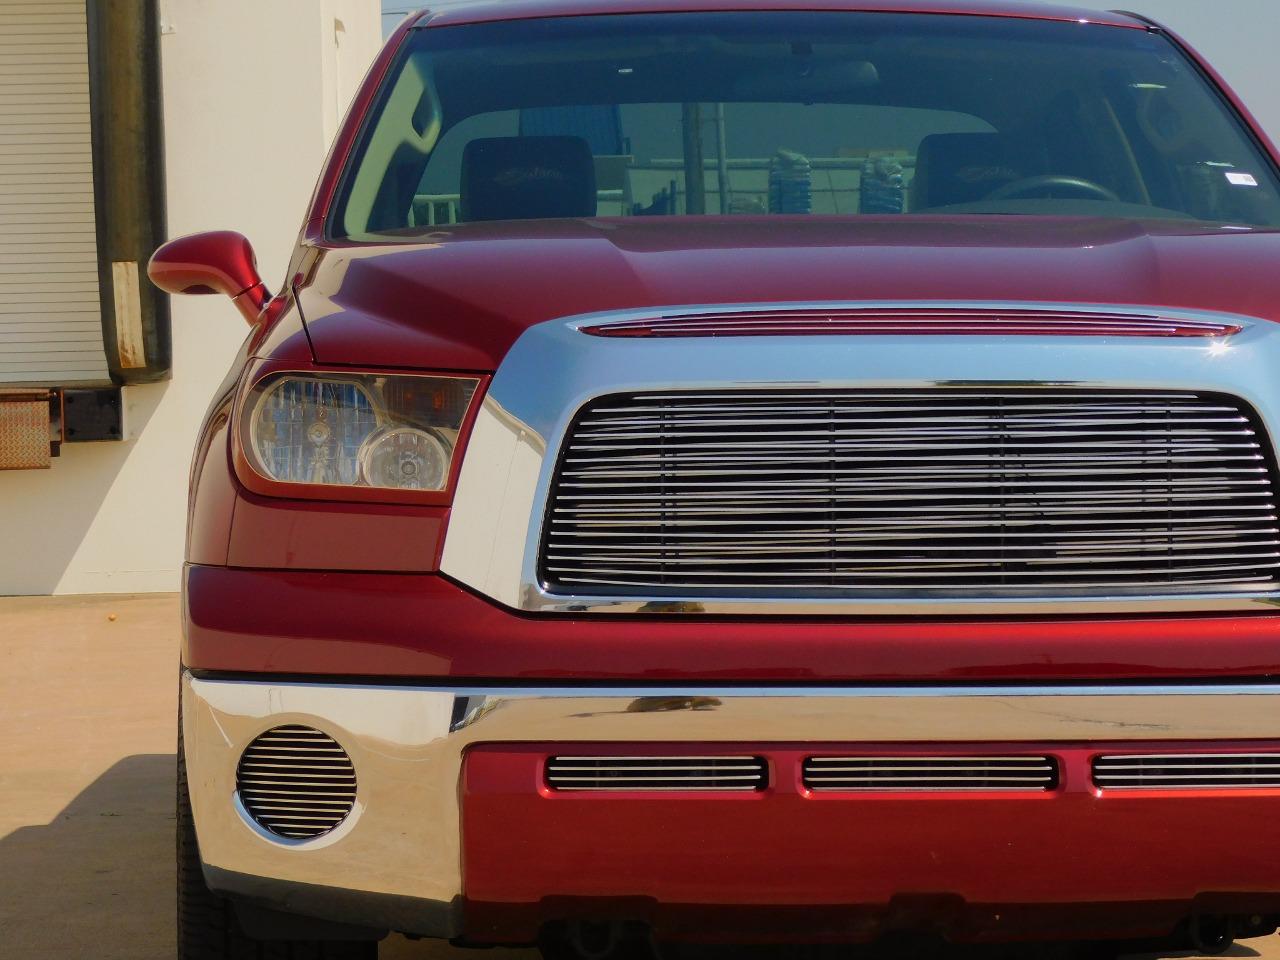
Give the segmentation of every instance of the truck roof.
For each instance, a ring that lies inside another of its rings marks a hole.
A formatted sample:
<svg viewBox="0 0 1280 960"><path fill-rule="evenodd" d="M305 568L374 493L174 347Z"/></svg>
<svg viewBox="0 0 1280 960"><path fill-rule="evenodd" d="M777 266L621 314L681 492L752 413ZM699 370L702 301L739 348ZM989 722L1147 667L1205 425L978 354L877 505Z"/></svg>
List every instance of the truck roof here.
<svg viewBox="0 0 1280 960"><path fill-rule="evenodd" d="M548 17L627 13L746 11L770 10L837 11L949 14L1087 23L1130 28L1146 29L1148 23L1132 14L1012 0L438 0L416 15L416 26L443 26L467 23Z"/></svg>

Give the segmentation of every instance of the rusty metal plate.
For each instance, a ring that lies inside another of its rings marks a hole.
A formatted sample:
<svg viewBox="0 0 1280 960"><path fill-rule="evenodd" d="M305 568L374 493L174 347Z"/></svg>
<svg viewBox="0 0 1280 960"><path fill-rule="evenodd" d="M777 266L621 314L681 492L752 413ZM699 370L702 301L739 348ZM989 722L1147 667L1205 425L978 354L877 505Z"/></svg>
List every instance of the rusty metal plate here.
<svg viewBox="0 0 1280 960"><path fill-rule="evenodd" d="M0 397L0 470L49 468L51 460L50 435L50 405L46 394L42 392L31 397Z"/></svg>

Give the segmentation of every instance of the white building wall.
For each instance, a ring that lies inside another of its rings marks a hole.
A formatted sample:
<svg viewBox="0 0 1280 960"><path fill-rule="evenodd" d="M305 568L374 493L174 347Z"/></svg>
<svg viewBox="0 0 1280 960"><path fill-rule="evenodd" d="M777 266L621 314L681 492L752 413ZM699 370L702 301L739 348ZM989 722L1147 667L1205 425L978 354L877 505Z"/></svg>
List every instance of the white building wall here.
<svg viewBox="0 0 1280 960"><path fill-rule="evenodd" d="M161 0L163 85L169 232L171 236L217 228L239 229L254 242L268 286L279 285L321 163L348 103L381 42L380 3L368 0ZM208 402L248 330L229 300L219 297L175 297L172 304L173 376L170 382L125 388L127 442L66 444L50 470L0 472L0 594L92 593L167 591L177 589L183 549L188 468L197 429Z"/></svg>

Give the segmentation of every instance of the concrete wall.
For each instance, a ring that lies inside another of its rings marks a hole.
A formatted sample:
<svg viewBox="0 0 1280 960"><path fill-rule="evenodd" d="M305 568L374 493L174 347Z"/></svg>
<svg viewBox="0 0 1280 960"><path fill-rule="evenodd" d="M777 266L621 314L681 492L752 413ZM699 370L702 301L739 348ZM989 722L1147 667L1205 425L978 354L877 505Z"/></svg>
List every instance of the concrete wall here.
<svg viewBox="0 0 1280 960"><path fill-rule="evenodd" d="M272 287L283 280L286 263L322 160L352 94L381 43L380 3L368 0L161 0L163 77L169 229L172 236L215 228L240 229L255 243L264 277ZM165 591L177 589L184 540L187 475L195 433L213 390L224 375L247 329L230 303L221 297L180 297L173 300L173 379L168 383L125 388L127 442L65 445L49 471L0 472L0 594L91 593Z"/></svg>

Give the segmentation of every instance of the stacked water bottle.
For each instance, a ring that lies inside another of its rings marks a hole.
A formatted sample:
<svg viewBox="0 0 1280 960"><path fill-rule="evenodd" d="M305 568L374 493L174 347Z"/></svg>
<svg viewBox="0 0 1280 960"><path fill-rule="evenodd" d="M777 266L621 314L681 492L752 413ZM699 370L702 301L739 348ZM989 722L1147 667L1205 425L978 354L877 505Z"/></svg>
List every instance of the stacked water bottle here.
<svg viewBox="0 0 1280 960"><path fill-rule="evenodd" d="M902 164L889 157L868 157L862 166L859 206L860 214L899 214L904 211L905 190Z"/></svg>
<svg viewBox="0 0 1280 960"><path fill-rule="evenodd" d="M769 212L773 214L808 214L812 212L812 174L810 161L804 156L794 151L781 149L771 158L769 166L768 197Z"/></svg>

